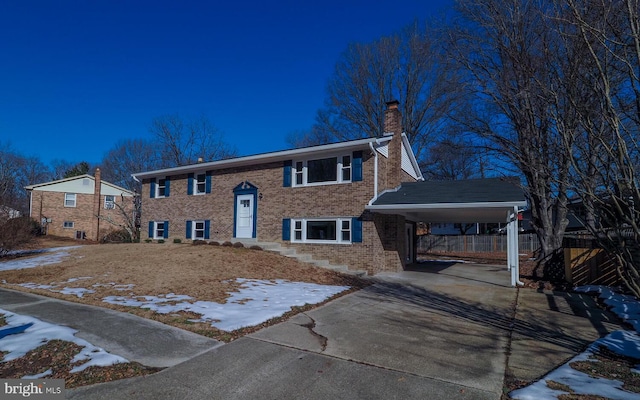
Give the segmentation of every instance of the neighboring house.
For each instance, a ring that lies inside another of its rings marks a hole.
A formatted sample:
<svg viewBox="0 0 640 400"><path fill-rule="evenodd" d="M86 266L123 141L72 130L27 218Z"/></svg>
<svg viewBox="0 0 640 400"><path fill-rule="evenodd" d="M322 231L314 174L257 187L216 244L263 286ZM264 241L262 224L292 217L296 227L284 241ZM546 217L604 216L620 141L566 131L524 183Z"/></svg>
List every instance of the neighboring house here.
<svg viewBox="0 0 640 400"><path fill-rule="evenodd" d="M21 212L8 206L6 206L0 205L0 217L8 219L17 218L21 216Z"/></svg>
<svg viewBox="0 0 640 400"><path fill-rule="evenodd" d="M30 196L30 217L42 224L46 234L72 238L98 240L112 230L117 230L125 221L124 211L129 218L133 212L133 192L101 180L99 167L95 172L95 176L83 175L60 180L27 186Z"/></svg>
<svg viewBox="0 0 640 400"><path fill-rule="evenodd" d="M415 260L416 222L425 220L413 204L407 205L398 200L378 202L408 185L422 184L423 178L410 145L401 127L401 116L397 102L390 102L385 113L384 136L196 164L133 174L134 179L142 183L142 212L141 225L151 239L181 238L224 241L237 239L279 243L284 246L295 247L298 252L373 274L383 271L399 271ZM505 222L515 204L502 204L498 222ZM482 210L484 202L473 210ZM421 188L412 185L409 191ZM524 199L515 205L524 205ZM392 208L394 201L399 207Z"/></svg>

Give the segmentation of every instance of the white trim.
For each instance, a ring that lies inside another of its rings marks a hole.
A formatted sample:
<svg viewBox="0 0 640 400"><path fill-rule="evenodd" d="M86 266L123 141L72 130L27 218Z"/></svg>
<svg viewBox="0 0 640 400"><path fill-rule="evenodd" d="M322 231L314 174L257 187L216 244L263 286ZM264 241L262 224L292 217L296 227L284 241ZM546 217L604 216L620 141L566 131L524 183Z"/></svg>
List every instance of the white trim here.
<svg viewBox="0 0 640 400"><path fill-rule="evenodd" d="M312 157L301 159L294 159L291 166L292 187L302 187L327 185L352 183L353 175L353 153L337 153L335 154L328 154L321 157ZM335 169L336 175L336 180L328 181L308 182L308 162L327 159L332 159L336 158L336 165ZM350 180L343 180L343 173L345 168L343 163L345 157L349 157L349 170ZM301 173L302 179L302 184L297 184L297 178L299 173ZM302 163L302 171L298 171L297 163Z"/></svg>
<svg viewBox="0 0 640 400"><path fill-rule="evenodd" d="M69 208L76 208L77 206L77 194L75 193L64 193L64 207ZM68 196L71 195L73 196L73 205L67 205L67 200L68 202L67 196Z"/></svg>
<svg viewBox="0 0 640 400"><path fill-rule="evenodd" d="M194 173L193 182L193 195L203 195L207 194L206 191L206 186L207 178L206 171L202 173ZM200 176L204 176L204 180L202 184L204 188L202 192L198 191L198 187L199 183L198 178Z"/></svg>
<svg viewBox="0 0 640 400"><path fill-rule="evenodd" d="M153 221L154 225L153 230L153 239L156 240L165 239L164 235L165 229L166 231L165 221ZM163 234L160 236L158 236L158 224L161 224L159 223L163 224Z"/></svg>
<svg viewBox="0 0 640 400"><path fill-rule="evenodd" d="M195 164L132 174L132 177L137 181L147 178L175 175L193 172L205 169L209 170L250 165L303 158L320 158L321 154L344 153L367 147L369 143L379 143L389 141L392 137L385 137L383 138L368 138L336 143L275 152L234 158L230 159Z"/></svg>
<svg viewBox="0 0 640 400"><path fill-rule="evenodd" d="M399 204L377 205L369 205L365 206L366 209L374 211L414 211L440 209L461 209L484 208L501 208L524 207L527 205L526 201L515 201L513 202L483 202L461 203L442 203L420 204ZM389 191L397 191L397 189Z"/></svg>
<svg viewBox="0 0 640 400"><path fill-rule="evenodd" d="M204 240L206 236L206 224L205 220L192 220L191 223L192 232L191 233L191 239L194 240ZM196 232L198 231L196 228L196 224L198 224L199 223L203 224L202 225L202 237L196 237Z"/></svg>
<svg viewBox="0 0 640 400"><path fill-rule="evenodd" d="M353 236L352 217L321 218L291 218L290 235L290 242L300 244L352 244ZM335 222L336 225L335 230L336 239L334 240L307 239L307 222L323 222L328 221ZM349 225L349 240L347 241L342 239L342 223L346 221ZM296 239L295 233L297 229L295 227L296 222L301 222L301 240Z"/></svg>

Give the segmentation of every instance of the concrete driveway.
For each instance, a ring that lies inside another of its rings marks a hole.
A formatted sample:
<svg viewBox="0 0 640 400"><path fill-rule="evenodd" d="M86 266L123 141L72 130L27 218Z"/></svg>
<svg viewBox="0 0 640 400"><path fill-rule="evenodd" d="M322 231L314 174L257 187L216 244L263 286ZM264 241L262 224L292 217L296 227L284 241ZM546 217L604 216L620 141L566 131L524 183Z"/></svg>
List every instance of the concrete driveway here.
<svg viewBox="0 0 640 400"><path fill-rule="evenodd" d="M598 337L616 327L606 313L581 315L579 310L595 305L582 297L573 307L566 296L516 289L508 286L510 276L504 267L446 263L431 263L403 273L376 276L376 284L278 324L209 351L154 375L70 390L67 397L73 399L397 399L500 399L505 375L516 379L529 374L537 378ZM547 295L554 298L552 309ZM520 320L521 309L526 320ZM539 359L540 366L532 364Z"/></svg>

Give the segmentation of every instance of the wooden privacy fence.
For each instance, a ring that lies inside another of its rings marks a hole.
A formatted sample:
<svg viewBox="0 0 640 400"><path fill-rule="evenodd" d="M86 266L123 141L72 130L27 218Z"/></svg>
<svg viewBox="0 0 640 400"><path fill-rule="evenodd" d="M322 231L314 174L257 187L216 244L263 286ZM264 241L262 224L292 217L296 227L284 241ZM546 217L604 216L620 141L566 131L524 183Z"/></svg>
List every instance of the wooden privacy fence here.
<svg viewBox="0 0 640 400"><path fill-rule="evenodd" d="M472 253L507 252L507 235L461 235L457 236L437 235L424 235L418 237L418 253L443 252L467 252ZM539 242L536 234L518 234L519 253L531 253L539 249Z"/></svg>

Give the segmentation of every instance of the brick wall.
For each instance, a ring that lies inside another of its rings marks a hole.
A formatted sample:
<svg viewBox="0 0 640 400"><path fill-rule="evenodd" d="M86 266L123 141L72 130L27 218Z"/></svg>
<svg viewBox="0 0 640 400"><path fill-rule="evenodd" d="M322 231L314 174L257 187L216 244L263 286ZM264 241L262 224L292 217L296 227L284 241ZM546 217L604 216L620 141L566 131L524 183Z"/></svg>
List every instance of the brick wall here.
<svg viewBox="0 0 640 400"><path fill-rule="evenodd" d="M121 229L114 225L109 223L104 219L110 219L119 224L124 223L124 218L118 209L104 209L104 195L100 199L102 208L100 212L103 218L101 222L99 236L96 230L97 222L94 211L94 204L95 198L93 194L76 194L76 207L64 207L66 193L32 190L32 204L31 217L40 223L43 217L52 220L47 225L47 234L51 235L74 238L76 237L76 231L84 231L87 239L94 239L98 237L102 237L111 231ZM125 206L129 214L133 212L132 197L125 197ZM64 221L74 222L73 228L64 228ZM115 202L122 205L122 199L116 195Z"/></svg>

